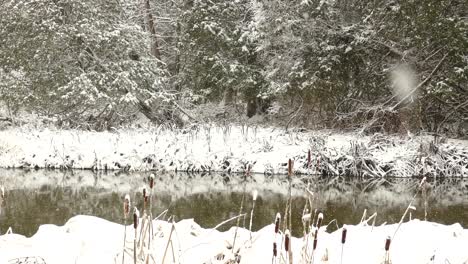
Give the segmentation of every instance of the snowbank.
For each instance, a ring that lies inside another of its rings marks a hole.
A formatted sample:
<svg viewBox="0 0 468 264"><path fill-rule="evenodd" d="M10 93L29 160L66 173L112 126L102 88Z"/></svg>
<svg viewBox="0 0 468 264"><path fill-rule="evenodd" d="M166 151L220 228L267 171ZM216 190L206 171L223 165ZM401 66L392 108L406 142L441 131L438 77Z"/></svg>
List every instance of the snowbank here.
<svg viewBox="0 0 468 264"><path fill-rule="evenodd" d="M135 232L132 225L124 226L91 216L77 216L72 218L63 226L43 225L33 237L29 238L14 234L0 235L0 263L18 263L26 257L49 264L84 263L122 263L125 229L126 235L124 263L133 263L133 253ZM225 232L202 228L189 218L174 224L174 229L171 222L153 220L153 238L149 246L146 236L143 244L139 229L137 233L137 255L138 263L145 263L145 258L149 258L148 263L162 263L165 254L165 263L235 263L228 261L240 260L240 263L272 263L273 241L278 242L278 261L285 256L284 246L281 246L281 234L275 237L273 225L267 226L257 232L251 232L238 227L236 241L233 246L235 227ZM463 228L458 224L447 226L435 223L413 220L402 225L392 241L389 252L390 259L392 264L403 263L468 263L468 252L466 248L468 241L468 230ZM363 224L354 226L348 225L346 242L342 248L340 229L332 233L325 232L325 226L319 230L317 248L314 253L314 263L379 263L383 263L385 252L384 248L386 236L393 236L397 225L372 227ZM310 263L313 237L309 236L305 238L292 238L293 263Z"/></svg>
<svg viewBox="0 0 468 264"><path fill-rule="evenodd" d="M442 143L432 137L408 137L375 135L371 136L360 136L354 133L338 134L324 131L304 132L298 131L287 133L282 129L238 126L227 126L223 127L206 125L177 130L167 129L162 127L143 130L117 130L113 132L92 132L68 130L45 130L37 131L20 128L14 128L0 132L0 167L11 168L68 168L101 170L166 171L177 171L200 172L211 171L232 173L245 171L248 165L252 165L252 172L270 174L283 174L287 172L287 160L291 158L295 161L295 173L318 173L332 175L359 175L377 177L393 176L404 177L425 175L430 176L468 176L468 142L451 140ZM308 159L309 149L311 153L310 163Z"/></svg>

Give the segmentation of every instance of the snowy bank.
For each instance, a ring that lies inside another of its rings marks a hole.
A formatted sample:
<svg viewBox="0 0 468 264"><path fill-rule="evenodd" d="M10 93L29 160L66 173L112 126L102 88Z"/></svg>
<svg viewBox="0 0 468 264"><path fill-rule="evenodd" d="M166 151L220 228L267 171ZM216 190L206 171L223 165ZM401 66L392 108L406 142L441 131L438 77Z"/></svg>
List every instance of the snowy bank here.
<svg viewBox="0 0 468 264"><path fill-rule="evenodd" d="M0 167L11 168L51 168L107 170L159 171L218 172L244 172L248 166L252 164L252 172L270 174L283 174L287 172L287 160L291 158L295 161L294 168L296 173L317 173L329 175L358 175L375 177L396 176L400 177L421 176L468 176L468 143L464 141L435 139L430 136L384 136L379 134L371 136L361 136L355 133L341 134L323 131L297 131L286 133L283 129L239 126L227 126L223 127L206 125L176 130L162 127L143 130L117 130L113 132L92 132L68 130L48 130L32 131L28 129L18 128L0 131Z"/></svg>
<svg viewBox="0 0 468 264"><path fill-rule="evenodd" d="M279 260L286 256L281 233L275 237L274 225L267 226L257 232L251 232L242 228L237 229L236 243L234 243L235 226L226 232L220 232L214 229L204 229L190 219L175 223L153 220L153 234L150 246L146 237L137 230L137 261L144 264L147 257L149 263L232 263L236 260L242 263L272 263L274 240L278 245L277 263L286 263ZM15 234L0 235L0 263L22 263L27 257L40 263L54 264L79 263L123 263L133 263L133 254L135 233L133 225L124 226L91 216L77 216L72 218L63 226L43 225L34 236L28 238ZM435 223L416 220L412 220L403 224L392 241L389 251L390 262L394 264L403 263L468 263L468 252L466 248L468 241L468 230L463 228L458 224L447 226ZM330 234L322 227L318 233L317 247L313 254L315 263L383 263L385 255L385 241L388 236L393 236L397 225L373 226L362 225L346 226L347 236L344 246L341 242L342 228ZM291 238L291 246L294 263L311 263L313 237L309 235L303 238ZM124 234L126 229L125 256L123 256Z"/></svg>

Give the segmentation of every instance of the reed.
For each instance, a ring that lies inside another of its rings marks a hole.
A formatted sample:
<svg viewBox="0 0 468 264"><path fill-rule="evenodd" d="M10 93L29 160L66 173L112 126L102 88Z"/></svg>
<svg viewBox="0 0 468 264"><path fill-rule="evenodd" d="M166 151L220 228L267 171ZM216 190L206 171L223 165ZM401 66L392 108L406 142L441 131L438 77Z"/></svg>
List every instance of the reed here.
<svg viewBox="0 0 468 264"><path fill-rule="evenodd" d="M424 220L427 221L427 204L428 206L427 197L427 183L426 180L423 184L422 189L422 194L424 202Z"/></svg>
<svg viewBox="0 0 468 264"><path fill-rule="evenodd" d="M406 215L412 206L413 203L422 187L426 180L426 177L424 177L421 181L419 185L416 193L413 197L409 204L400 220L398 225L393 235L392 240L394 240L397 233L399 229L403 222Z"/></svg>
<svg viewBox="0 0 468 264"><path fill-rule="evenodd" d="M277 257L277 244L276 242L280 227L281 218L281 214L279 213L277 213L275 218L274 227L274 233L273 252L272 263L276 263Z"/></svg>
<svg viewBox="0 0 468 264"><path fill-rule="evenodd" d="M389 235L386 239L385 244L385 255L384 264L389 264L391 263L390 259L389 252L391 241L391 239Z"/></svg>
<svg viewBox="0 0 468 264"><path fill-rule="evenodd" d="M276 263L276 258L278 255L278 248L275 241L274 243L273 241L273 259L272 257L271 263Z"/></svg>
<svg viewBox="0 0 468 264"><path fill-rule="evenodd" d="M343 260L344 250L344 245L346 241L347 231L347 230L344 226L342 229L342 234L341 241L342 245L341 252L340 264L342 264Z"/></svg>
<svg viewBox="0 0 468 264"><path fill-rule="evenodd" d="M286 228L285 235L285 241L284 245L286 254L286 262L292 263L292 259L291 243L291 238L290 231L287 229Z"/></svg>
<svg viewBox="0 0 468 264"><path fill-rule="evenodd" d="M150 238L148 242L149 246L148 245L148 249L151 243L151 239L153 236L153 231L152 218L153 220L152 213L153 196L153 192L155 176L152 172L149 177L149 185L150 189L149 198L149 219L151 224L150 227Z"/></svg>
<svg viewBox="0 0 468 264"><path fill-rule="evenodd" d="M240 207L238 216L243 215L243 209L245 197L246 190L246 186L247 176L251 175L250 174L250 172L251 166L249 165L244 175L243 184L243 193ZM237 222L233 240L232 249L233 254L234 252L237 235L238 230L240 223L240 218L241 217L237 218ZM245 216L244 214L244 218L245 220Z"/></svg>
<svg viewBox="0 0 468 264"><path fill-rule="evenodd" d="M170 232L168 239L163 256L162 261L163 264L165 263L165 260L167 252L169 248L169 245L173 246L172 243L172 235L175 230L175 224L173 219ZM172 263L175 263L174 249L172 247L173 261Z"/></svg>
<svg viewBox="0 0 468 264"><path fill-rule="evenodd" d="M252 193L252 208L250 218L249 229L250 237L250 241L252 244L252 229L253 215L255 207L256 199L257 201L258 191L256 190L255 189Z"/></svg>
<svg viewBox="0 0 468 264"><path fill-rule="evenodd" d="M285 251L288 252L290 251L290 234L289 230L286 230L285 235Z"/></svg>
<svg viewBox="0 0 468 264"><path fill-rule="evenodd" d="M314 235L314 238L312 252L311 262L312 264L314 263L314 259L315 251L317 247L318 241L318 232L322 224L324 215L322 214L324 213L319 213L317 218L317 222Z"/></svg>
<svg viewBox="0 0 468 264"><path fill-rule="evenodd" d="M123 206L124 218L124 240L123 245L122 260L122 264L124 263L126 238L126 233L127 219L129 215L130 211L130 196L127 194L126 193L124 200Z"/></svg>
<svg viewBox="0 0 468 264"><path fill-rule="evenodd" d="M293 170L294 162L292 159L288 159L288 177L289 185L288 204L286 208L286 211L285 220L287 216L289 218L287 222L288 222L289 228L286 230L292 232L292 182ZM294 263L293 262L293 257L291 249L290 251L286 252L290 264Z"/></svg>
<svg viewBox="0 0 468 264"><path fill-rule="evenodd" d="M134 234L134 253L133 251L134 259L134 264L138 263L137 262L137 230L139 223L139 212L137 208L135 206L134 208L133 218Z"/></svg>

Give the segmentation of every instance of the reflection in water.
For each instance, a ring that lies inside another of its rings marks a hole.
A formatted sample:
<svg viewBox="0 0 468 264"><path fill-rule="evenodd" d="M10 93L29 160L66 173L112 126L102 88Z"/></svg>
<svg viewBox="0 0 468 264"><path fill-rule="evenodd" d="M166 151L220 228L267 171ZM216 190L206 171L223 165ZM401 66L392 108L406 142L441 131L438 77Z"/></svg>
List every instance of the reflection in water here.
<svg viewBox="0 0 468 264"><path fill-rule="evenodd" d="M144 174L95 175L88 172L75 172L71 175L66 173L42 171L30 172L2 170L0 174L0 186L3 182L7 187L5 198L0 216L0 232L5 232L10 225L14 232L29 236L33 235L41 224L52 224L63 225L70 217L80 214L94 215L119 223L123 222L122 204L125 193L129 190L141 190ZM338 225L359 223L365 208L371 214L377 211L378 215L376 224L398 222L415 192L418 181L409 179L395 179L379 182L372 180L362 181L341 179L332 181L321 179L315 179L312 184L315 195L315 207L325 213L325 224L336 218ZM210 184L216 181L223 182L223 175L206 177L182 174L176 175L161 175L156 188L156 194L153 198L153 215L157 215L168 208L168 215L173 215L178 219L192 218L203 227L213 227L225 220L237 215L243 194L242 182L231 180L217 189ZM449 224L460 222L464 227L468 227L468 203L466 199L468 192L467 182L460 179L454 179L430 183L427 196L428 206L428 220ZM286 191L285 181L278 181L274 178L265 178L260 185L257 180L249 180L246 195L245 211L249 213L252 206L251 189L256 187L259 191L253 222L253 230L272 223L277 212L284 212L285 201L285 192L278 192L278 188ZM293 231L298 236L302 229L301 216L305 203L305 198L300 190L296 190L293 200ZM415 202L417 210L411 213L414 218L424 219L424 201L420 194ZM141 193L137 192L132 194L132 201L139 201L138 208L142 207ZM236 223L234 221L224 226L224 230ZM69 179L58 183L56 177ZM245 225L250 223L247 217ZM199 185L207 185L203 189ZM37 184L30 184L36 180Z"/></svg>

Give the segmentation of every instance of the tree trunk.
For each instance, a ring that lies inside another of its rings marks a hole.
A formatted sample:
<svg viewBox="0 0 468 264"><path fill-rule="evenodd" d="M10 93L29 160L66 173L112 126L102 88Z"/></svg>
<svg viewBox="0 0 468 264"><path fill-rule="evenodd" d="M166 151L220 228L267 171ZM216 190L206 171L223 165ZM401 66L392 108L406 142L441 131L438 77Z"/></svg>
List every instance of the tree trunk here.
<svg viewBox="0 0 468 264"><path fill-rule="evenodd" d="M257 107L256 100L254 99L250 99L249 101L248 99L247 106L247 112L246 110L247 117L251 118L253 116L256 114Z"/></svg>
<svg viewBox="0 0 468 264"><path fill-rule="evenodd" d="M225 106L232 106L234 102L234 90L231 88L227 88L224 93L224 99L223 97L224 105Z"/></svg>
<svg viewBox="0 0 468 264"><path fill-rule="evenodd" d="M147 27L151 35L151 54L155 57L160 60L161 56L159 48L158 39L156 34L156 30L154 20L151 12L150 1L148 0L144 0L144 8Z"/></svg>

